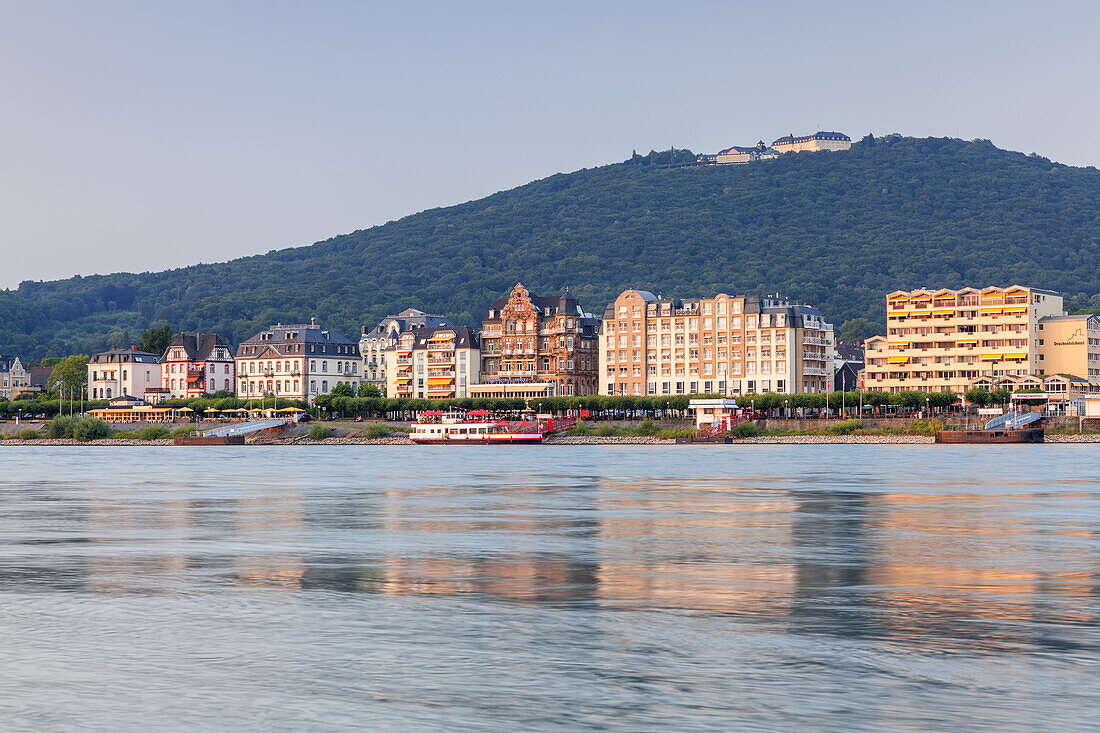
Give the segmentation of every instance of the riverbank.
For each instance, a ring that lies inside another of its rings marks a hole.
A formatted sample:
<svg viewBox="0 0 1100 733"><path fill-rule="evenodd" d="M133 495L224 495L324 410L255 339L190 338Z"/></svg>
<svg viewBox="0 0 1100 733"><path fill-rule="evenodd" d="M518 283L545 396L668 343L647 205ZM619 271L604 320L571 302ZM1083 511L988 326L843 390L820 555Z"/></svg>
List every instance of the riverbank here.
<svg viewBox="0 0 1100 733"><path fill-rule="evenodd" d="M703 443L682 445L838 445L861 444L901 445L924 445L935 444L932 436L912 435L815 435L776 435L737 439L728 444ZM334 437L316 440L305 437L273 438L250 441L246 445L271 446L330 445L414 445L405 434L379 438L370 438L350 436ZM674 439L646 436L600 436L564 435L550 437L544 440L543 445L559 446L664 445L677 445ZM105 439L82 442L71 439L0 440L0 445L21 446L172 446L172 439L155 440ZM1049 434L1045 436L1046 443L1100 443L1100 434Z"/></svg>

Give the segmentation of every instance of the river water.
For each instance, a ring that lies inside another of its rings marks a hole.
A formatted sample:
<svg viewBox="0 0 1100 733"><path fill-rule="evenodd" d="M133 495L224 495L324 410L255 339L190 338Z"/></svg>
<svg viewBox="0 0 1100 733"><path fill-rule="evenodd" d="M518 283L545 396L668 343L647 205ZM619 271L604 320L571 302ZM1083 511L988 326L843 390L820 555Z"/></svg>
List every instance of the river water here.
<svg viewBox="0 0 1100 733"><path fill-rule="evenodd" d="M1100 448L1089 445L989 446L711 446L468 447L348 446L187 448L157 447L0 447L0 729L122 730L837 730L1095 730L1100 714Z"/></svg>

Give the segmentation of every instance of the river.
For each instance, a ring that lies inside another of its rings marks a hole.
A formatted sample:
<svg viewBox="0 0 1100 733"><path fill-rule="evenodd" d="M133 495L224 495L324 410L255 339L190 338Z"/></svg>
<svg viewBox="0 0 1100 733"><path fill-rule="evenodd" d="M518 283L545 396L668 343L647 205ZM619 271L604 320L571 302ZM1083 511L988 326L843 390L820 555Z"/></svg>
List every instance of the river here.
<svg viewBox="0 0 1100 733"><path fill-rule="evenodd" d="M1097 446L708 445L472 447L348 446L236 447L0 447L0 729L125 730L778 730L1095 730L1100 706L1100 471Z"/></svg>

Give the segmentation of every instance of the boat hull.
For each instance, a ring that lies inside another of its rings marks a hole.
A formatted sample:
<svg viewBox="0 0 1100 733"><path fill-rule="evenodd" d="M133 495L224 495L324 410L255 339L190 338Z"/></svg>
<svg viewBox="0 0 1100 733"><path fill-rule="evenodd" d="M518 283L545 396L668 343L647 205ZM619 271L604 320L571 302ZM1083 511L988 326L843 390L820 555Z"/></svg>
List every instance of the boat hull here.
<svg viewBox="0 0 1100 733"><path fill-rule="evenodd" d="M948 430L935 432L935 443L956 444L991 444L1014 443L1044 443L1044 428L1026 428L1017 430Z"/></svg>
<svg viewBox="0 0 1100 733"><path fill-rule="evenodd" d="M470 444L475 445L498 444L538 444L542 442L543 436L537 433L531 434L503 434L477 435L441 438L437 437L430 438L426 437L410 436L410 440L415 444L450 445Z"/></svg>

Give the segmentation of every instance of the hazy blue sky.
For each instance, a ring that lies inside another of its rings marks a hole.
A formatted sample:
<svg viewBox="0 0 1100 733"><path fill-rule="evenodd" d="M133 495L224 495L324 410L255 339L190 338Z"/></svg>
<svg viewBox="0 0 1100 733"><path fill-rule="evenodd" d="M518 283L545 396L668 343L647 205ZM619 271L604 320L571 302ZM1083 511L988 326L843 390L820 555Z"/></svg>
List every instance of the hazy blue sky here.
<svg viewBox="0 0 1100 733"><path fill-rule="evenodd" d="M462 202L562 171L604 164L672 145L705 151L819 129L839 130L857 138L869 132L989 138L1002 147L1041 154L1074 165L1099 165L1100 3L835 2L785 3L504 2L494 3L64 2L0 0L0 286L80 274L169 268L305 244L429 208Z"/></svg>

